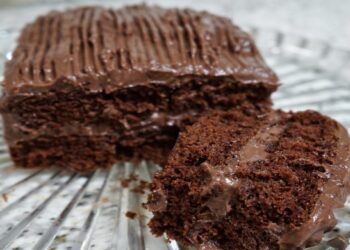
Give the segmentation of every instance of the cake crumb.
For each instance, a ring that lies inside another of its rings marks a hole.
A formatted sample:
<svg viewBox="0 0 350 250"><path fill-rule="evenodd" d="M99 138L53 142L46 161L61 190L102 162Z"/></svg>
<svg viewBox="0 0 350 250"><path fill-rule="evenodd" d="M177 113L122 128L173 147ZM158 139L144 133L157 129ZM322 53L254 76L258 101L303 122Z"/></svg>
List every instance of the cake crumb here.
<svg viewBox="0 0 350 250"><path fill-rule="evenodd" d="M134 174L130 174L129 177L121 180L121 184L123 188L128 188L131 181L132 182L138 180L138 175Z"/></svg>
<svg viewBox="0 0 350 250"><path fill-rule="evenodd" d="M150 188L150 183L146 181L142 180L140 180L139 185L132 189L131 191L137 193L144 194L145 192L145 190L149 190Z"/></svg>
<svg viewBox="0 0 350 250"><path fill-rule="evenodd" d="M131 211L127 211L125 215L127 216L125 217L128 217L130 219L135 219L137 215L136 213Z"/></svg>
<svg viewBox="0 0 350 250"><path fill-rule="evenodd" d="M2 197L5 202L8 202L8 195L5 193L4 194L3 192Z"/></svg>
<svg viewBox="0 0 350 250"><path fill-rule="evenodd" d="M110 201L108 197L103 197L101 200L102 203L106 203Z"/></svg>

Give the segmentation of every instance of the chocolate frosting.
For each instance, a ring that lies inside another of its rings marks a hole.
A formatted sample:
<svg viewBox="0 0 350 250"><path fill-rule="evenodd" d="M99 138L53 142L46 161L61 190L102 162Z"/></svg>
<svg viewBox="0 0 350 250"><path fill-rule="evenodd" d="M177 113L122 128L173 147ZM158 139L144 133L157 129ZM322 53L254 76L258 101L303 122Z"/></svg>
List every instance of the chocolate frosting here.
<svg viewBox="0 0 350 250"><path fill-rule="evenodd" d="M29 95L43 91L69 90L73 88L80 87L93 92L111 92L117 89L154 82L166 84L180 82L185 78L202 77L227 77L246 84L262 83L276 88L278 80L275 74L267 67L250 37L227 19L204 12L197 12L192 10L166 9L158 7L149 7L145 5L135 5L116 10L99 7L89 7L73 9L63 12L54 11L38 18L24 28L18 40L18 45L11 60L6 65L4 85L5 95L18 94Z"/></svg>

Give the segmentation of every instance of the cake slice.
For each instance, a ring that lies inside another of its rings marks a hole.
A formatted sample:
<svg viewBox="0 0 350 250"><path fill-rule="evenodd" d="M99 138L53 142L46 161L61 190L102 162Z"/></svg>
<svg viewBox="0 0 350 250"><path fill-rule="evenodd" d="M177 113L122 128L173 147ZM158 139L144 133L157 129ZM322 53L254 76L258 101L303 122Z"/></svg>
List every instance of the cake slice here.
<svg viewBox="0 0 350 250"><path fill-rule="evenodd" d="M100 7L87 7L67 10L62 12L54 11L39 17L23 29L12 57L6 66L0 109L4 120L5 134L13 160L17 165L28 167L56 165L65 168L86 171L107 166L119 160L135 160L147 159L160 163L164 162L177 137L179 131L209 110L225 110L247 103L268 108L271 104L269 95L277 88L278 80L275 74L267 67L250 37L227 19L204 12L199 12L187 9L167 9L137 5L114 10Z"/></svg>
<svg viewBox="0 0 350 250"><path fill-rule="evenodd" d="M320 241L323 233L331 229L336 223L332 210L343 206L349 190L350 140L346 130L337 122L316 112L308 111L295 113L278 111L265 113L252 109L245 110L217 111L211 115L202 118L180 135L165 168L156 174L152 183L152 190L146 205L154 214L149 224L153 233L159 236L165 232L170 239L174 239L184 245L192 245L199 249L289 249L301 249L315 244Z"/></svg>

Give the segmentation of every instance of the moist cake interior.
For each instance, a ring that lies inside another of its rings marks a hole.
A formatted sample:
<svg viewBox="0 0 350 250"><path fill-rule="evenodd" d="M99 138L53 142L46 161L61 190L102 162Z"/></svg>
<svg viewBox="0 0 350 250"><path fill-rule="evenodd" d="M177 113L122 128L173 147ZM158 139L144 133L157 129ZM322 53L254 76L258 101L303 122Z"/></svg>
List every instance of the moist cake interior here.
<svg viewBox="0 0 350 250"><path fill-rule="evenodd" d="M165 168L156 174L147 206L155 214L150 223L153 234L160 235L164 233L185 245L193 245L200 249L298 249L318 243L324 232L332 228L335 223L332 208L342 207L349 189L349 139L345 129L334 121L315 112L284 113L279 111L267 113L247 109L219 112L201 119L181 134Z"/></svg>

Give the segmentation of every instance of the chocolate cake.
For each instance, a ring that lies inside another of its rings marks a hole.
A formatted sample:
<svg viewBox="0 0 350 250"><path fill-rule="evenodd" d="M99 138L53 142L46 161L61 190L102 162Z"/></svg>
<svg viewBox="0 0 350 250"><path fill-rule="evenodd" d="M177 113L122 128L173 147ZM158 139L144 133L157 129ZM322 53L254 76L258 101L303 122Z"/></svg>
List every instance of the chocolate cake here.
<svg viewBox="0 0 350 250"><path fill-rule="evenodd" d="M137 5L114 10L98 7L88 7L73 9L62 12L55 11L38 18L23 29L11 60L6 65L2 98L0 107L4 122L6 139L14 162L18 165L28 167L54 165L77 170L86 171L110 165L116 161L148 159L160 163L164 162L178 135L185 125L193 123L203 114L211 110L226 110L248 102L255 106L270 107L270 93L277 88L278 80L274 73L267 67L250 37L227 19L204 12L199 12L187 9L167 9Z"/></svg>
<svg viewBox="0 0 350 250"><path fill-rule="evenodd" d="M174 239L184 245L193 245L199 249L301 249L315 244L320 241L323 234L335 225L335 219L331 209L342 207L349 191L350 140L345 129L335 121L312 111L294 113L278 111L263 113L253 109L244 110L216 111L212 114L204 117L181 133L164 169L156 174L152 184L152 190L146 205L154 214L149 225L153 233L159 236L166 233L169 238Z"/></svg>

